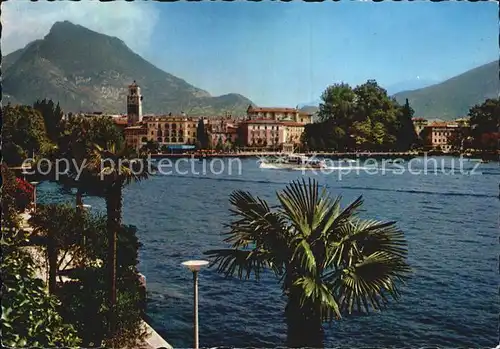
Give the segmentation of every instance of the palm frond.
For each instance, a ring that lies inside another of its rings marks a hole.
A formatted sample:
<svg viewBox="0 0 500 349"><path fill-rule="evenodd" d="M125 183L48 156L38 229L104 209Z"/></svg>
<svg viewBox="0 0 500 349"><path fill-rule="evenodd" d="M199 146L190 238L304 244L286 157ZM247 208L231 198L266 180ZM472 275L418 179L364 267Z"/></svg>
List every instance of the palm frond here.
<svg viewBox="0 0 500 349"><path fill-rule="evenodd" d="M302 269L313 275L317 274L317 265L315 256L309 244L306 239L297 239L298 243L293 254L291 259L291 263L298 261L301 268Z"/></svg>
<svg viewBox="0 0 500 349"><path fill-rule="evenodd" d="M397 257L385 252L375 252L356 264L342 270L333 273L323 278L326 283L330 284L339 303L341 312L346 312L350 314L355 310L362 312L369 312L370 309L379 310L385 307L388 302L386 295L389 294L393 299L397 300L400 294L397 282L402 283L407 279L411 270L404 259Z"/></svg>
<svg viewBox="0 0 500 349"><path fill-rule="evenodd" d="M402 231L395 226L395 222L380 222L376 220L351 220L336 229L336 235L341 240L333 241L326 253L326 265L341 268L351 265L366 256L378 251L384 252L400 258L406 258L407 254L407 244Z"/></svg>
<svg viewBox="0 0 500 349"><path fill-rule="evenodd" d="M294 285L302 288L300 303L302 307L307 303L318 304L324 320L330 320L334 316L339 319L341 315L340 309L328 285L322 283L321 279L309 277L299 277L294 283Z"/></svg>
<svg viewBox="0 0 500 349"><path fill-rule="evenodd" d="M277 196L283 208L285 214L296 227L297 231L305 236L309 236L311 233L319 194L318 193L318 184L316 180L309 179L307 184L304 178L302 181L294 181L285 188L282 193L277 193Z"/></svg>
<svg viewBox="0 0 500 349"><path fill-rule="evenodd" d="M237 275L240 279L244 278L249 279L252 273L254 273L256 279L258 280L262 271L268 268L274 271L276 275L280 275L283 271L280 264L274 262L274 256L272 252L259 250L250 250L248 251L236 249L215 249L204 252L204 254L208 256L211 261L210 266L217 266L217 272L222 273L227 277Z"/></svg>
<svg viewBox="0 0 500 349"><path fill-rule="evenodd" d="M241 191L234 191L230 197L230 202L233 207L230 211L233 215L239 217L228 225L230 230L226 235L224 242L231 243L234 248L245 247L252 243L259 247L266 246L269 248L273 248L277 251L281 250L283 237L286 231L284 228L286 223L285 219L277 212L271 211L269 205L263 200L253 197L250 193Z"/></svg>

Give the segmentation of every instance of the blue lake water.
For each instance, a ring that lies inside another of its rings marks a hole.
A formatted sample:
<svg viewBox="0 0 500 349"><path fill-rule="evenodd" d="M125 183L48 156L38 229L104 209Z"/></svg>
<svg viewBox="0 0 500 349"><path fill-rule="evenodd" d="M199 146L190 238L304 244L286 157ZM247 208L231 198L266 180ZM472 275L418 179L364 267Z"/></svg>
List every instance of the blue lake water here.
<svg viewBox="0 0 500 349"><path fill-rule="evenodd" d="M394 173L390 168L385 173L369 174L362 170L357 173L343 174L340 180L338 170L328 174L306 174L315 178L334 195L342 195L344 206L362 194L365 201L361 216L385 220L395 220L406 235L409 245L409 262L415 273L404 288L401 302L393 303L383 312L355 318L349 317L326 326L326 347L422 347L426 346L492 348L498 344L498 315L500 310L498 293L499 195L500 168L498 163L480 164L474 173L450 173L453 160L457 171L457 159L437 158L439 164L443 162L445 172L429 170L427 174ZM146 275L149 299L148 312L153 325L174 347L184 348L192 346L192 275L179 264L185 260L203 258L203 250L222 247L223 224L229 222L228 197L233 190L243 189L275 203L275 192L282 189L289 181L303 177L301 171L260 170L252 158L231 163L232 173L228 174L228 159L224 174L183 174L155 176L146 181L128 186L124 194L124 223L137 225L142 244L140 270ZM283 313L285 303L276 280L271 274L264 275L260 281L228 279L207 268L200 273L200 346L273 347L284 345L286 334ZM42 183L39 188L40 201L47 202L61 199L61 192L54 184ZM104 201L100 198L89 197L83 200L95 210L104 210ZM471 169L475 162L463 162L464 169ZM421 163L414 165L413 169L424 169ZM75 200L70 195L64 195L63 200ZM200 172L203 164L197 162L196 169ZM188 170L190 165L182 164L181 169ZM215 170L221 169L218 162Z"/></svg>

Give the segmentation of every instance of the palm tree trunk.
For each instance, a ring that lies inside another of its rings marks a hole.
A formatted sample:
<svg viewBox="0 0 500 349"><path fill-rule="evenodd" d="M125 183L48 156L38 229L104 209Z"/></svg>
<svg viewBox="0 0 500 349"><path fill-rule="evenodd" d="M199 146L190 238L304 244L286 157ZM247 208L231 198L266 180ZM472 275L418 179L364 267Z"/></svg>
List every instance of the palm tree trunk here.
<svg viewBox="0 0 500 349"><path fill-rule="evenodd" d="M49 265L49 280L48 285L50 294L54 294L56 290L57 282L56 278L57 274L57 250L53 234L49 230L47 238L47 250Z"/></svg>
<svg viewBox="0 0 500 349"><path fill-rule="evenodd" d="M82 207L83 205L82 195L82 191L80 187L77 188L76 197L76 207Z"/></svg>
<svg viewBox="0 0 500 349"><path fill-rule="evenodd" d="M108 247L108 253L107 260L108 258L109 291L109 300L111 315L110 323L112 332L114 329L114 310L116 303L117 296L116 281L116 269L117 263L116 258L117 236L117 232L121 224L122 196L122 183L113 183L109 188L106 195L107 217Z"/></svg>
<svg viewBox="0 0 500 349"><path fill-rule="evenodd" d="M77 187L76 198L76 207L78 214L82 214L83 208L83 206L82 191L80 187ZM86 243L85 230L82 226L81 228L82 228L81 232L82 238L81 244L82 243L81 247L84 254L84 256L86 252L85 249ZM85 257L83 257L80 264L80 267L85 267Z"/></svg>
<svg viewBox="0 0 500 349"><path fill-rule="evenodd" d="M320 312L311 305L306 303L303 307L300 304L300 294L296 294L290 293L285 312L285 316L287 325L287 341L286 346L290 348L324 348L324 334Z"/></svg>

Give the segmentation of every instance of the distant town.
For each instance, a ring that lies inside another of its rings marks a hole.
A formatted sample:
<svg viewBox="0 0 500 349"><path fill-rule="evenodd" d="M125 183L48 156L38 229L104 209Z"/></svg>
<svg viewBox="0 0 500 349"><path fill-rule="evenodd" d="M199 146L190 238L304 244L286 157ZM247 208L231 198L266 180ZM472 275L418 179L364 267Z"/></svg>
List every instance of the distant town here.
<svg viewBox="0 0 500 349"><path fill-rule="evenodd" d="M298 107L293 108L248 106L246 117L236 117L229 114L200 117L193 117L183 113L176 115L169 113L165 115L143 115L143 96L139 85L135 81L128 86L127 105L127 114L109 115L117 127L122 130L126 144L137 151L146 147L152 154L181 154L197 149L206 149L221 152L231 152L235 150L292 152L294 149L307 150L303 141L304 129L315 121L315 113L301 111ZM412 120L415 131L420 140L420 150L446 153L462 151L470 131L469 117L464 117L449 121L431 120L413 116ZM103 114L101 112L81 113L89 117Z"/></svg>

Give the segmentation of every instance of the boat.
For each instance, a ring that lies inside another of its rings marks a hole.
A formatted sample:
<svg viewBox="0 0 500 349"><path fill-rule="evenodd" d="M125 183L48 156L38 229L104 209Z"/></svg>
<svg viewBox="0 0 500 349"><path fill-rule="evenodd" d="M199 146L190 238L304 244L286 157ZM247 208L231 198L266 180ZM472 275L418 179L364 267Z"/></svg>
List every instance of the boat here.
<svg viewBox="0 0 500 349"><path fill-rule="evenodd" d="M325 169L327 168L326 164L324 160L320 160L313 158L308 157L304 155L294 154L287 154L282 156L273 158L266 158L260 160L259 167L265 169L278 169L301 170L312 170Z"/></svg>

